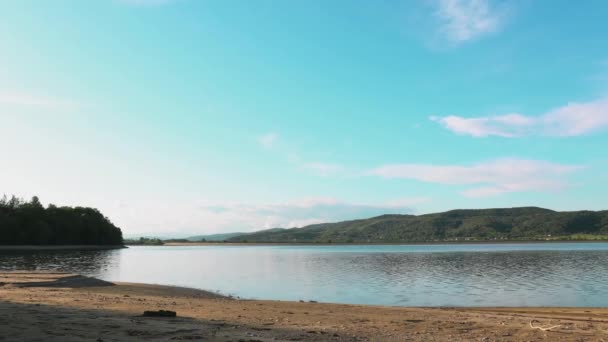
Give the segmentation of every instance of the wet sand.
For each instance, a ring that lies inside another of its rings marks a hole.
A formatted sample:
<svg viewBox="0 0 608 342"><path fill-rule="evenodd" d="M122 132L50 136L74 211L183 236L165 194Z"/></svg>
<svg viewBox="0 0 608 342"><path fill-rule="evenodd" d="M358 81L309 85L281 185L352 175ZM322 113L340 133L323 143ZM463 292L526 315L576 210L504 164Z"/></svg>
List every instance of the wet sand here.
<svg viewBox="0 0 608 342"><path fill-rule="evenodd" d="M232 299L204 291L183 288L142 284L112 283L71 274L53 273L10 272L0 274L0 341L175 341L184 340L219 341L601 341L608 342L608 309L588 308L409 308ZM171 310L177 312L177 318L162 318L142 317L144 310ZM545 332L537 327L547 328L557 326Z"/></svg>

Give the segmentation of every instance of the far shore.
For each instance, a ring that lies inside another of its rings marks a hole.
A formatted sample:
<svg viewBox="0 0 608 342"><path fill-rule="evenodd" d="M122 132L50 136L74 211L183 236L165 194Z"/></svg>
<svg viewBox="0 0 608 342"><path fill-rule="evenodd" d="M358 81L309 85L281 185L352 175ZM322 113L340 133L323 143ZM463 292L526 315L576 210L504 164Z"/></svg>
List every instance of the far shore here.
<svg viewBox="0 0 608 342"><path fill-rule="evenodd" d="M222 242L218 241L198 242L166 242L162 245L155 246L355 246L378 245L398 246L399 245L472 245L485 244L523 244L546 243L608 243L608 240L489 240L487 241L443 241L421 242L378 242L332 243L291 242ZM130 246L146 246L144 245L127 245Z"/></svg>
<svg viewBox="0 0 608 342"><path fill-rule="evenodd" d="M114 283L72 274L22 271L0 273L0 336L9 341L100 341L183 340L236 341L436 341L603 341L608 330L608 308L598 308L470 307L429 308L417 307L391 307L319 303L302 300L298 302L236 299L200 290L168 286L127 283ZM168 310L176 313L177 317L144 317L144 311Z"/></svg>
<svg viewBox="0 0 608 342"><path fill-rule="evenodd" d="M49 250L109 250L116 249L129 248L127 246L121 245L0 245L0 251L26 251Z"/></svg>

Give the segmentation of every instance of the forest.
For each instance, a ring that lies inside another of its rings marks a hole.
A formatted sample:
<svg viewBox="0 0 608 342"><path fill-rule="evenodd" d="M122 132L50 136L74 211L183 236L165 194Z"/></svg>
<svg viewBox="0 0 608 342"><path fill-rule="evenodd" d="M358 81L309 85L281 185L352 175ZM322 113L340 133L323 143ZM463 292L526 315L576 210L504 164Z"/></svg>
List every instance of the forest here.
<svg viewBox="0 0 608 342"><path fill-rule="evenodd" d="M0 200L0 245L123 245L122 230L117 227L97 209L84 207L70 207L64 206L60 207L50 204L46 208L42 205L38 197L34 196L31 200L26 201L14 196L9 198L5 195Z"/></svg>

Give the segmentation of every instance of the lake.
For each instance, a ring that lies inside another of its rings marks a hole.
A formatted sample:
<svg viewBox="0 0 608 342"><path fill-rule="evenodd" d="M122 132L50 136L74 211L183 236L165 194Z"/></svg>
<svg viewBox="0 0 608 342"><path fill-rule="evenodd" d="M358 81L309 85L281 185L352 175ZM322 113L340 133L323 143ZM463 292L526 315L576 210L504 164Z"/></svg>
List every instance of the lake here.
<svg viewBox="0 0 608 342"><path fill-rule="evenodd" d="M518 244L394 245L304 246L242 246L132 247L127 249L104 251L0 251L0 270L57 270L84 274L112 281L138 282L193 287L246 298L285 300L312 300L328 302L404 306L580 306L601 307L608 306L608 243L524 243Z"/></svg>

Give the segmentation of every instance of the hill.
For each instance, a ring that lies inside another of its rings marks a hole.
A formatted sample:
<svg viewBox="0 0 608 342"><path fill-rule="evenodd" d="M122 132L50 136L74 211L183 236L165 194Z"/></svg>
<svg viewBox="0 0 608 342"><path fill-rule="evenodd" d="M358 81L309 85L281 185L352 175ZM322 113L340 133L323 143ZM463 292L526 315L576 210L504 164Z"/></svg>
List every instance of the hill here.
<svg viewBox="0 0 608 342"><path fill-rule="evenodd" d="M235 237L246 234L248 233L237 232L233 232L235 233L223 233L217 234L203 235L199 235L193 236L186 238L186 240L191 241L197 241L195 242L202 241L222 241Z"/></svg>
<svg viewBox="0 0 608 342"><path fill-rule="evenodd" d="M278 242L325 243L331 242L346 243L375 243L459 241L577 239L608 239L608 211L587 211L559 212L537 207L459 210L423 215L384 215L372 218L330 223L316 224L298 228L256 232L229 238L229 242Z"/></svg>
<svg viewBox="0 0 608 342"><path fill-rule="evenodd" d="M285 230L284 228L272 228L270 229L262 230L251 233L237 232L206 235L200 235L189 237L186 240L195 242L202 241L215 242L225 241L229 241L236 238L243 237L247 236L251 234L263 234L277 232Z"/></svg>

